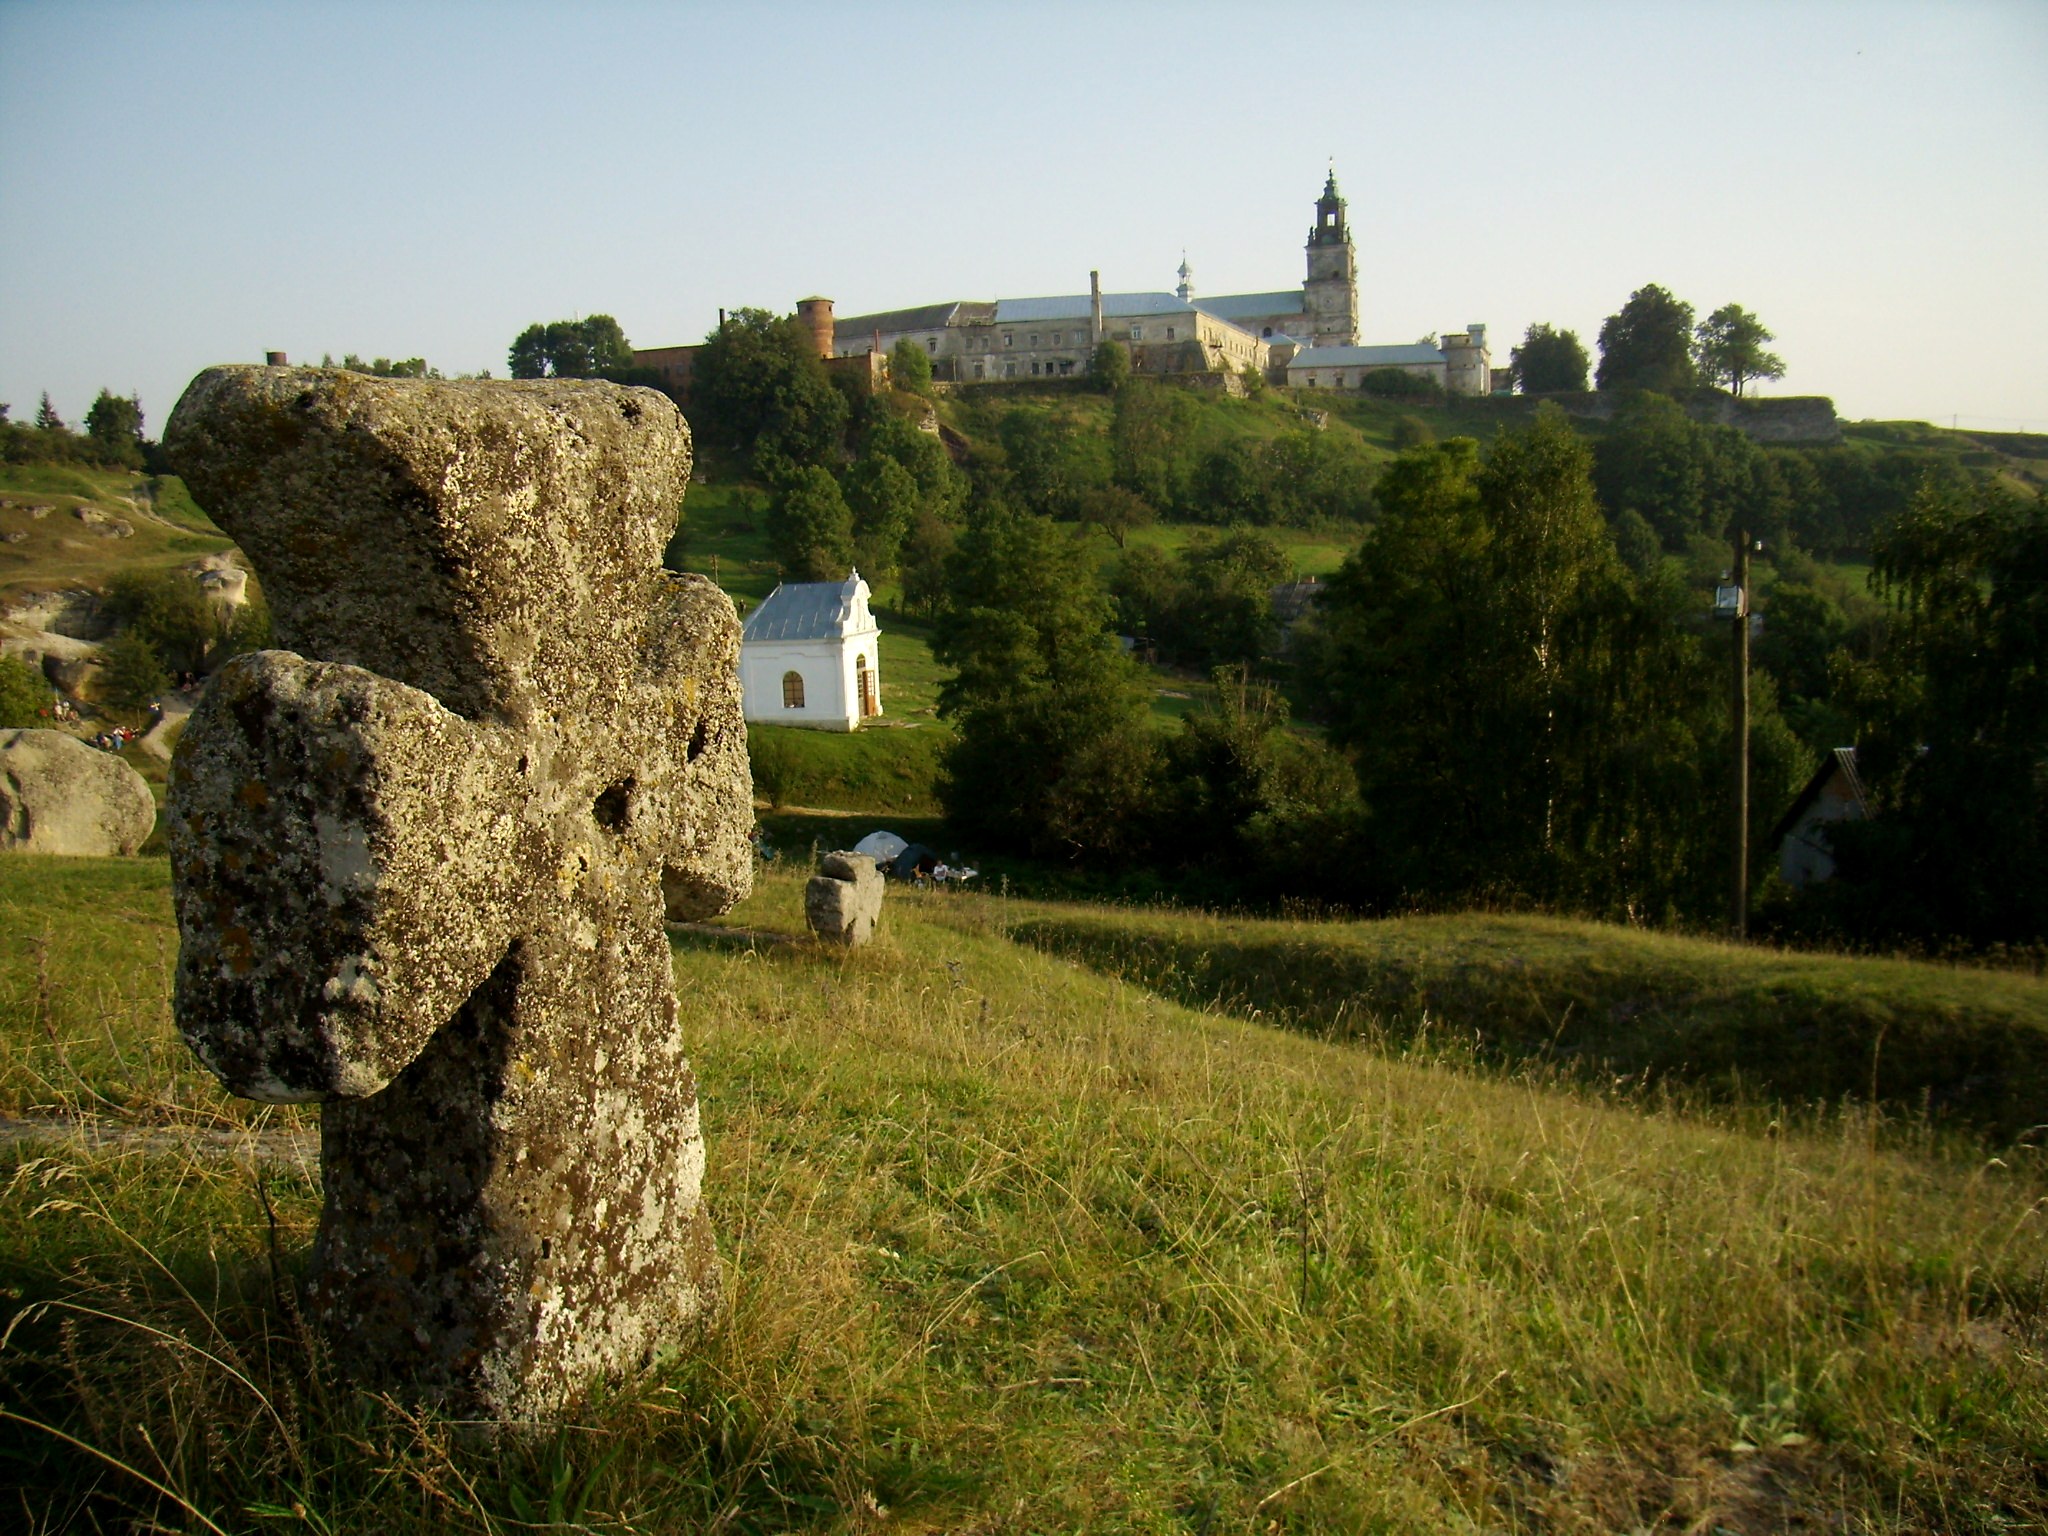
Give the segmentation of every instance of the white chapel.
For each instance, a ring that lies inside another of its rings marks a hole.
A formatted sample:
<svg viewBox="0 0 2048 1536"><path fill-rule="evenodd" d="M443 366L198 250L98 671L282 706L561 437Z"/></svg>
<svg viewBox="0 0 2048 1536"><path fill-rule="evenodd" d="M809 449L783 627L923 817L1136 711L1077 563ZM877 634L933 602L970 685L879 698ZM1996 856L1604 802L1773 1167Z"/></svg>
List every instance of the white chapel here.
<svg viewBox="0 0 2048 1536"><path fill-rule="evenodd" d="M870 588L855 570L843 582L781 583L743 623L740 668L744 716L749 723L779 724L851 732L864 720L880 715L878 627L869 607Z"/></svg>

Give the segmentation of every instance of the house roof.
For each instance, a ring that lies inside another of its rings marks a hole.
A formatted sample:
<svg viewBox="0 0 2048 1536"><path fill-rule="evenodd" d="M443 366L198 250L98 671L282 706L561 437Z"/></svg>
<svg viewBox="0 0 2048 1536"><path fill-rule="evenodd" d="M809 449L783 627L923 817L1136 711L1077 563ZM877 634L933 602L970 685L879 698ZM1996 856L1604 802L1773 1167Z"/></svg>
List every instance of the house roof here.
<svg viewBox="0 0 2048 1536"><path fill-rule="evenodd" d="M1843 775L1859 817L1868 817L1867 799L1857 769L1857 756L1855 747L1840 747L1830 750L1772 831L1769 841L1775 847L1791 832L1837 771Z"/></svg>
<svg viewBox="0 0 2048 1536"><path fill-rule="evenodd" d="M1300 289L1272 292L1203 297L1194 300L1194 306L1219 318L1235 322L1240 319L1304 313L1304 295Z"/></svg>
<svg viewBox="0 0 2048 1536"><path fill-rule="evenodd" d="M855 570L842 582L806 583L781 583L744 622L742 641L808 641L836 639L874 626L867 607L868 586Z"/></svg>
<svg viewBox="0 0 2048 1536"><path fill-rule="evenodd" d="M1391 367L1444 363L1444 355L1437 347L1422 343L1396 345L1312 347L1298 353L1288 364L1289 369L1319 367Z"/></svg>

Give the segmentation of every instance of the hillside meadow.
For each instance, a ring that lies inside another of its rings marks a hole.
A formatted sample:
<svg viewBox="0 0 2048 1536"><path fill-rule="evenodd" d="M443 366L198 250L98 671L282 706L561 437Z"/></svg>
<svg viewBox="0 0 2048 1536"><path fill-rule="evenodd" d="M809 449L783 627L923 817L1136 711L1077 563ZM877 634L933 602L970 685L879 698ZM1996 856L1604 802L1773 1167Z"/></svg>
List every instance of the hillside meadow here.
<svg viewBox="0 0 2048 1536"><path fill-rule="evenodd" d="M1967 1131L1915 1111L1738 1083L1699 1093L1576 1078L1553 1061L1489 1052L1458 1028L1413 1028L1412 1006L1508 1009L1510 956L1523 955L1538 1009L1558 1008L1560 977L1631 961L1674 999L1683 979L1725 1015L1783 1007L1765 955L1532 920L1387 925L1237 924L1192 915L892 889L879 943L845 956L801 938L801 872L776 868L729 918L671 936L704 1107L727 1304L707 1333L573 1416L499 1441L329 1381L292 1305L320 1199L310 1109L267 1110L222 1099L172 1036L165 988L174 951L163 862L12 859L0 867L0 1290L0 1505L18 1530L335 1531L2019 1531L2048 1520L2048 1175L2033 1137ZM1886 1003L2043 1026L2041 983L1953 969L1859 972ZM1308 974L1378 944L1409 990L1352 971ZM1282 963L1195 957L1295 944ZM1352 987L1338 1028L1314 1013Z"/></svg>

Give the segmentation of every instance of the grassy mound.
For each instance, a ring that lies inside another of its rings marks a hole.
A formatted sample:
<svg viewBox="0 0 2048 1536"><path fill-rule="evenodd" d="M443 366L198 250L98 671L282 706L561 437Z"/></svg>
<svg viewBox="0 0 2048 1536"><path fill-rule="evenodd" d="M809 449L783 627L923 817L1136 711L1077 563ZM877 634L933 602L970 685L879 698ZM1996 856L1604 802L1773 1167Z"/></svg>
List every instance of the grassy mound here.
<svg viewBox="0 0 2048 1536"><path fill-rule="evenodd" d="M2047 1171L1849 1110L1767 1134L1741 1114L1658 1111L1461 1064L1426 1041L1369 1049L1194 1009L1020 944L1000 898L892 892L880 943L850 957L800 939L801 871L775 872L720 931L677 934L675 962L705 1104L711 1202L729 1303L706 1337L555 1427L499 1443L331 1382L291 1303L320 1196L306 1141L255 1135L213 1151L137 1125L119 1088L137 1069L170 1074L161 1096L201 1114L211 1091L163 1045L161 866L27 863L34 898L0 905L0 957L48 929L49 964L134 982L66 1012L41 1004L33 967L0 969L0 1032L15 1068L0 1087L15 1114L68 1089L89 1125L14 1136L0 1154L0 1283L12 1299L0 1379L0 1502L31 1530L1101 1531L2022 1529L2048 1522Z"/></svg>
<svg viewBox="0 0 2048 1536"><path fill-rule="evenodd" d="M1216 1003L1336 1037L1406 1038L1435 1027L1470 1038L1484 1057L1506 1062L1553 1061L1583 1076L1637 1078L1697 1085L1722 1096L1828 1101L1859 1096L2008 1136L2048 1124L2048 982L2025 976L1905 962L1732 947L1712 941L1556 918L1470 915L1327 924L1202 918L1180 914L1056 909L1019 917L1015 936L1200 1007Z"/></svg>

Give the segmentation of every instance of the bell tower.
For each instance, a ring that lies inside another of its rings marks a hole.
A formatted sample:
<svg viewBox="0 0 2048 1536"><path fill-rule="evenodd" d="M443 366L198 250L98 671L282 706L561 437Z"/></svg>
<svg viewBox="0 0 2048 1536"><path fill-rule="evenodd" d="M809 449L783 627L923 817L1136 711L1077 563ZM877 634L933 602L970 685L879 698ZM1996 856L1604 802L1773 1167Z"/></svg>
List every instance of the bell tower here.
<svg viewBox="0 0 2048 1536"><path fill-rule="evenodd" d="M1308 236L1304 305L1311 334L1307 339L1312 346L1356 345L1359 331L1355 252L1346 221L1346 203L1338 191L1332 164L1323 192L1316 204L1316 221Z"/></svg>

